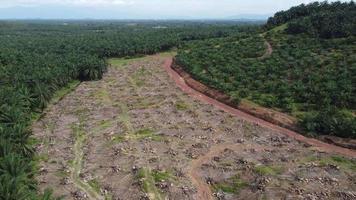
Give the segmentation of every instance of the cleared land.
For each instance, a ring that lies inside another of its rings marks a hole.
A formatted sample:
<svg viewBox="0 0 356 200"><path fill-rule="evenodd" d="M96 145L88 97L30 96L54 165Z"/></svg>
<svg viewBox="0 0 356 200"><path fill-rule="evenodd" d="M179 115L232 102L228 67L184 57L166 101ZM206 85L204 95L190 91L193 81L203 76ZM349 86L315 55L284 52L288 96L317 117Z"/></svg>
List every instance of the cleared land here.
<svg viewBox="0 0 356 200"><path fill-rule="evenodd" d="M48 108L44 117L34 124L33 131L40 144L37 148L41 162L41 173L39 179L41 188L52 187L57 195L64 195L65 199L223 199L354 199L356 195L356 161L339 156L317 151L312 147L287 137L275 131L248 122L193 99L180 90L161 66L171 54L163 54L130 60L111 59L112 65L102 80L82 83L73 91L56 104Z"/></svg>

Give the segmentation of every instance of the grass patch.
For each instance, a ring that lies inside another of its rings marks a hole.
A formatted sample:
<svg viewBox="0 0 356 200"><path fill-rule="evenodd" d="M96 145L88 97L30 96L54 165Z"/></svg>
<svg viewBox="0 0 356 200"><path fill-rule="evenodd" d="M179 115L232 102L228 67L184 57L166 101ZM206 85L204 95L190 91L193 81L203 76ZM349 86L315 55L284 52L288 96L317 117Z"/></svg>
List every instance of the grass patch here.
<svg viewBox="0 0 356 200"><path fill-rule="evenodd" d="M267 32L266 32L261 35L264 36L267 34L265 33L274 33L281 32L285 31L288 27L288 23L284 23L286 24L283 24L272 29Z"/></svg>
<svg viewBox="0 0 356 200"><path fill-rule="evenodd" d="M299 162L303 164L313 162L319 164L319 166L324 167L328 165L334 165L339 167L344 170L349 170L355 172L356 172L356 160L354 159L350 159L340 156L335 156L332 156L320 158L316 156L309 156L302 159Z"/></svg>
<svg viewBox="0 0 356 200"><path fill-rule="evenodd" d="M148 56L141 56L137 57L137 56L135 57L128 57L116 58L112 58L108 59L108 63L112 66L118 68L124 67L132 62L138 61L142 61L148 58L146 57ZM168 51L160 53L159 52L159 56L164 57L173 57L177 55L177 50L175 49L173 49Z"/></svg>
<svg viewBox="0 0 356 200"><path fill-rule="evenodd" d="M132 80L132 85L133 83L136 87L140 87L144 86L145 82L145 81L137 77L132 78L134 79L130 79Z"/></svg>
<svg viewBox="0 0 356 200"><path fill-rule="evenodd" d="M89 112L89 108L77 108L74 112L74 114L78 116L80 119L84 119Z"/></svg>
<svg viewBox="0 0 356 200"><path fill-rule="evenodd" d="M177 50L176 49L172 49L172 50L166 52L160 53L158 54L162 57L173 57L177 55Z"/></svg>
<svg viewBox="0 0 356 200"><path fill-rule="evenodd" d="M96 179L94 179L89 181L88 182L89 186L98 193L100 193L100 185Z"/></svg>
<svg viewBox="0 0 356 200"><path fill-rule="evenodd" d="M105 89L101 89L95 93L94 94L95 97L100 101L105 104L109 104L111 103L111 99L109 94L107 90Z"/></svg>
<svg viewBox="0 0 356 200"><path fill-rule="evenodd" d="M34 137L30 137L28 141L29 145L34 146L40 144L41 144L42 141L39 139Z"/></svg>
<svg viewBox="0 0 356 200"><path fill-rule="evenodd" d="M163 180L167 181L168 180L172 179L172 175L169 172L163 171L164 172L156 170L152 172L152 176L153 176L155 182L159 182Z"/></svg>
<svg viewBox="0 0 356 200"><path fill-rule="evenodd" d="M272 166L258 165L254 167L254 172L260 175L266 176L267 175L273 176L281 174L283 172L283 168L282 167L274 166Z"/></svg>
<svg viewBox="0 0 356 200"><path fill-rule="evenodd" d="M113 136L111 139L111 142L114 143L121 143L125 141L126 140L124 136L119 135L115 135L117 136Z"/></svg>
<svg viewBox="0 0 356 200"><path fill-rule="evenodd" d="M102 120L100 121L99 121L93 129L91 129L90 133L96 134L97 132L105 130L113 126L114 121L106 120Z"/></svg>
<svg viewBox="0 0 356 200"><path fill-rule="evenodd" d="M55 176L60 177L58 178L62 178L69 177L69 173L67 173L67 172L63 170L58 170L60 171L55 172Z"/></svg>
<svg viewBox="0 0 356 200"><path fill-rule="evenodd" d="M123 124L126 131L126 132L130 134L134 132L133 127L132 129L132 125L130 121L130 117L128 113L128 108L126 104L118 103L118 107L120 108L121 112L120 116L119 117L119 122L121 122Z"/></svg>
<svg viewBox="0 0 356 200"><path fill-rule="evenodd" d="M42 113L36 112L32 112L31 115L31 119L30 117L31 123L38 121L40 118L41 120L42 115L43 117Z"/></svg>
<svg viewBox="0 0 356 200"><path fill-rule="evenodd" d="M139 140L148 138L149 139L153 140L154 141L162 141L162 136L155 134L155 132L153 130L149 129L142 129L137 131L133 134L131 139L135 139Z"/></svg>
<svg viewBox="0 0 356 200"><path fill-rule="evenodd" d="M34 160L37 162L48 162L49 160L49 155L47 153L43 153L39 155L35 155L34 158Z"/></svg>
<svg viewBox="0 0 356 200"><path fill-rule="evenodd" d="M141 109L156 108L163 104L164 101L162 100L166 97L160 96L152 96L150 97L139 97L135 100L137 101L131 105L131 108Z"/></svg>
<svg viewBox="0 0 356 200"><path fill-rule="evenodd" d="M80 81L78 80L74 80L70 82L64 87L63 87L54 93L53 97L51 99L50 103L53 104L54 104L61 100L64 96L71 92L75 90L75 89L80 83Z"/></svg>
<svg viewBox="0 0 356 200"><path fill-rule="evenodd" d="M100 121L98 128L102 129L106 129L112 126L113 122L108 120L104 120Z"/></svg>
<svg viewBox="0 0 356 200"><path fill-rule="evenodd" d="M153 101L146 98L142 98L142 100L141 100L136 104L133 106L136 108L145 109L149 108L154 107L157 105L155 102L151 102Z"/></svg>
<svg viewBox="0 0 356 200"><path fill-rule="evenodd" d="M86 134L83 128L83 125L81 124L77 125L79 124L72 124L71 128L73 132L74 136L76 140L84 141L86 137Z"/></svg>
<svg viewBox="0 0 356 200"><path fill-rule="evenodd" d="M155 200L155 199L159 200L163 200L164 198L160 191L159 191L155 185L156 183L155 179L150 169L143 168L139 170L136 176L136 178L140 180L142 183L141 188L142 186L142 190L148 194L149 198Z"/></svg>
<svg viewBox="0 0 356 200"><path fill-rule="evenodd" d="M108 61L111 66L119 68L124 66L128 64L128 59L122 58L111 58L113 59L109 59Z"/></svg>
<svg viewBox="0 0 356 200"><path fill-rule="evenodd" d="M141 140L148 139L154 141L160 142L163 141L163 137L161 135L157 135L153 130L149 129L142 129L132 133L130 133L130 132L125 135L116 135L111 138L111 142L114 143L119 143L123 142L127 140Z"/></svg>
<svg viewBox="0 0 356 200"><path fill-rule="evenodd" d="M176 109L179 110L183 111L189 109L189 106L183 101L177 101L175 104Z"/></svg>
<svg viewBox="0 0 356 200"><path fill-rule="evenodd" d="M354 160L350 160L343 157L337 156L332 156L331 158L332 162L334 162L346 168L353 169L351 170L356 170L356 161Z"/></svg>
<svg viewBox="0 0 356 200"><path fill-rule="evenodd" d="M105 200L112 200L113 199L112 195L108 194L106 195L105 196Z"/></svg>
<svg viewBox="0 0 356 200"><path fill-rule="evenodd" d="M232 177L225 182L213 184L212 186L213 190L217 192L220 191L227 193L234 194L238 194L241 190L242 189L248 186L248 184L244 181L242 179L241 180L239 175L237 175Z"/></svg>
<svg viewBox="0 0 356 200"><path fill-rule="evenodd" d="M148 74L153 74L151 72L144 67L140 67L139 69L135 71L134 75L140 77L144 76Z"/></svg>
<svg viewBox="0 0 356 200"><path fill-rule="evenodd" d="M140 67L140 68L136 70L134 74L131 76L129 80L130 80L131 84L135 86L136 87L141 87L145 85L145 81L143 79L144 76L149 75L152 73L145 68L144 67Z"/></svg>
<svg viewBox="0 0 356 200"><path fill-rule="evenodd" d="M160 200L161 199L165 199L163 194L162 193L156 186L156 184L164 180L165 181L171 180L173 179L173 175L166 171L151 170L147 168L141 168L137 173L136 178L140 180L142 183L142 187L143 191L147 193L149 195L150 199L156 199Z"/></svg>
<svg viewBox="0 0 356 200"><path fill-rule="evenodd" d="M123 58L112 58L108 60L108 63L112 66L118 68L124 67L130 63L136 61L138 61L146 59L146 57L135 57L133 58L127 57Z"/></svg>

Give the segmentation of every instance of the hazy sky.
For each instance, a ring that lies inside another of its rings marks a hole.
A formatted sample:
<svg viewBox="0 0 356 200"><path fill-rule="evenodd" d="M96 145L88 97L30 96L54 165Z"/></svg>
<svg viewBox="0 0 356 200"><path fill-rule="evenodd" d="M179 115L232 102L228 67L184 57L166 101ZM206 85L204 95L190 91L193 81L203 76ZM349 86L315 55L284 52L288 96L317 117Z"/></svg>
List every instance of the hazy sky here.
<svg viewBox="0 0 356 200"><path fill-rule="evenodd" d="M232 16L254 18L263 18L277 11L285 9L295 5L312 2L312 0L0 0L0 18L78 18L115 19L129 19L145 18L150 19L173 18L224 18Z"/></svg>

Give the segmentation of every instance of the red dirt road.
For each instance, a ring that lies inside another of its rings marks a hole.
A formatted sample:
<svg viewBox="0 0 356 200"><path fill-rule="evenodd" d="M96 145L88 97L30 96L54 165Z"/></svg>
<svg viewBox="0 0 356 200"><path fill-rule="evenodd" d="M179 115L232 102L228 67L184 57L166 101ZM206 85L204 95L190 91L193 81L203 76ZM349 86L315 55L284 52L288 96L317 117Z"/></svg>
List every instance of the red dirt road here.
<svg viewBox="0 0 356 200"><path fill-rule="evenodd" d="M260 126L268 128L274 130L287 136L303 143L313 146L314 149L323 152L334 153L343 155L349 157L356 158L356 151L350 149L344 148L330 144L325 143L316 139L306 137L300 134L282 127L275 125L271 123L255 117L239 110L222 103L199 92L190 87L186 84L184 79L175 71L171 67L173 61L171 57L165 61L165 62L163 67L179 88L190 96L201 101L212 105L224 111L242 119L256 124Z"/></svg>

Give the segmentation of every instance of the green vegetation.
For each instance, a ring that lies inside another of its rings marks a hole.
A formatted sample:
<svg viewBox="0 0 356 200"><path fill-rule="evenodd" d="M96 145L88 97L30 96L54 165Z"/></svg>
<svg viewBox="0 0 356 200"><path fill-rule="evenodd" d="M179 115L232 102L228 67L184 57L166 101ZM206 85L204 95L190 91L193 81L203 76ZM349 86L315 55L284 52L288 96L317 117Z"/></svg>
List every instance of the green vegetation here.
<svg viewBox="0 0 356 200"><path fill-rule="evenodd" d="M119 143L123 142L127 140L140 140L149 139L149 140L161 142L164 138L160 135L158 135L153 131L149 129L141 129L133 133L129 132L124 135L116 135L111 138L111 141L114 143Z"/></svg>
<svg viewBox="0 0 356 200"><path fill-rule="evenodd" d="M80 83L80 81L76 80L72 80L74 81L69 82L67 85L55 92L53 96L50 101L51 104L53 104L59 101L67 94L73 91Z"/></svg>
<svg viewBox="0 0 356 200"><path fill-rule="evenodd" d="M35 176L34 150L30 140L31 132L29 127L33 120L37 120L44 108L51 102L56 102L75 87L79 82L100 79L107 68L107 58L116 57L141 59L141 55L150 54L171 49L173 47L178 46L185 41L228 36L241 29L230 22L218 24L190 22L154 22L148 21L138 22L136 26L126 26L130 22L104 21L97 22L83 21L73 21L67 22L55 21L0 21L0 169L0 199L12 200L49 198L50 191L43 196L37 194ZM116 66L123 65L127 60L123 61L114 59L109 62ZM97 96L103 100L107 100L107 92L105 90ZM168 27L164 29L151 28L158 25Z"/></svg>
<svg viewBox="0 0 356 200"><path fill-rule="evenodd" d="M234 102L239 103L244 98L260 105L288 113L298 118L300 127L307 133L329 134L344 137L356 138L356 91L355 87L356 67L355 45L356 37L354 18L356 9L354 2L346 3L335 2L329 4L325 2L299 6L290 10L278 13L272 18L268 22L263 33L257 29L246 32L242 31L234 36L186 43L179 51L176 59L179 64L196 79L211 87L230 95ZM302 28L308 32L299 33L291 32L291 24L299 20L304 21L306 17L316 23L320 21L321 25L316 24ZM262 56L267 52L265 41L269 42L273 48L273 53L269 56ZM318 26L324 27L323 23L328 23L330 34L323 31ZM342 13L343 17L334 17L334 13ZM345 34L335 33L334 29L344 31ZM314 14L326 19L313 18Z"/></svg>
<svg viewBox="0 0 356 200"><path fill-rule="evenodd" d="M163 171L154 170L152 173L152 175L154 179L155 182L167 181L172 179L172 175L169 172Z"/></svg>
<svg viewBox="0 0 356 200"><path fill-rule="evenodd" d="M139 88L145 85L145 82L143 78L144 76L150 74L150 72L144 68L142 67L141 67L130 77L130 81L135 88Z"/></svg>
<svg viewBox="0 0 356 200"><path fill-rule="evenodd" d="M100 185L96 179L94 179L89 181L88 182L88 183L92 189L96 191L98 193L100 193L100 191L101 193L100 188L101 190Z"/></svg>
<svg viewBox="0 0 356 200"><path fill-rule="evenodd" d="M227 180L226 182L216 183L212 185L213 190L218 192L219 191L225 192L226 193L237 194L241 191L240 190L248 186L248 184L244 181L240 179L240 176L236 175Z"/></svg>
<svg viewBox="0 0 356 200"><path fill-rule="evenodd" d="M257 165L253 168L254 172L260 175L264 175L264 176L268 175L272 176L280 174L283 172L283 168L281 167L273 166Z"/></svg>
<svg viewBox="0 0 356 200"><path fill-rule="evenodd" d="M352 172L356 172L356 160L354 159L349 159L344 157L338 156L332 156L328 157L320 158L313 156L305 158L302 162L304 163L313 162L319 163L318 164L321 166L325 166L332 165L339 167L344 170L348 170Z"/></svg>
<svg viewBox="0 0 356 200"><path fill-rule="evenodd" d="M62 178L68 177L69 175L69 173L61 169L62 170L59 170L56 172L55 173L56 176Z"/></svg>
<svg viewBox="0 0 356 200"><path fill-rule="evenodd" d="M105 129L106 129L110 127L111 127L114 122L109 120L104 120L100 121L98 128L98 129L102 129L100 130Z"/></svg>
<svg viewBox="0 0 356 200"><path fill-rule="evenodd" d="M132 135L127 135L127 138L130 139L138 139L136 140L149 139L155 141L162 141L162 136L158 135L153 131L149 129L141 129L137 131Z"/></svg>
<svg viewBox="0 0 356 200"><path fill-rule="evenodd" d="M150 199L158 200L163 199L164 199L164 195L162 193L155 185L163 180L169 180L170 175L169 174L165 172L153 171L149 169L145 168L141 168L137 173L136 177L139 181L140 180L143 191L147 193ZM168 178L166 179L160 179L162 178Z"/></svg>
<svg viewBox="0 0 356 200"><path fill-rule="evenodd" d="M125 136L117 135L115 137L114 135L111 139L112 142L115 143L120 143L125 141Z"/></svg>
<svg viewBox="0 0 356 200"><path fill-rule="evenodd" d="M177 50L178 49L174 48L169 51L167 51L160 53L160 56L165 57L173 57L177 55Z"/></svg>
<svg viewBox="0 0 356 200"><path fill-rule="evenodd" d="M108 59L108 62L111 66L116 67L118 68L123 67L129 63L132 62L140 60L143 60L147 58L143 57L138 57L130 58L124 57L126 58L112 58Z"/></svg>
<svg viewBox="0 0 356 200"><path fill-rule="evenodd" d="M187 110L189 108L189 104L188 106L184 101L177 101L175 104L176 109L179 110Z"/></svg>
<svg viewBox="0 0 356 200"><path fill-rule="evenodd" d="M90 198L99 200L101 199L105 199L101 196L100 191L100 187L98 183L94 180L87 182L84 181L80 179L80 174L82 169L84 152L83 153L83 148L84 144L87 139L88 136L84 129L84 125L83 122L85 121L84 112L86 111L81 111L79 116L79 123L73 123L71 129L72 127L72 132L74 135L75 141L73 149L74 149L74 156L75 156L73 161L71 161L71 172L70 176L76 186L87 193Z"/></svg>
<svg viewBox="0 0 356 200"><path fill-rule="evenodd" d="M318 2L311 3L307 5L303 4L292 8L286 11L282 11L277 13L267 21L266 28L268 29L288 23L287 28L287 33L294 34L305 33L323 38L335 38L346 37L351 36L356 34L356 26L354 22L356 21L356 4L352 1L347 3L335 2L329 3L325 1L320 3Z"/></svg>
<svg viewBox="0 0 356 200"><path fill-rule="evenodd" d="M346 169L349 169L355 172L356 170L356 160L351 160L343 157L337 156L332 156L331 158L330 156L330 161L328 162L333 163L342 167Z"/></svg>

